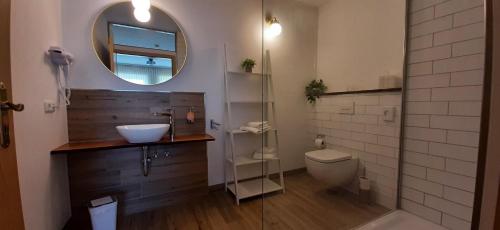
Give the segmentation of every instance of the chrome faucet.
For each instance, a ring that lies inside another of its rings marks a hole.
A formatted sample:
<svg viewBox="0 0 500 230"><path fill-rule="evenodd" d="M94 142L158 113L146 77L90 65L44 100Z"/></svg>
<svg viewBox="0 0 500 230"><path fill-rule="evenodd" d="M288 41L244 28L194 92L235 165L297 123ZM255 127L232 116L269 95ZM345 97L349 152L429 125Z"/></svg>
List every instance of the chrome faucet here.
<svg viewBox="0 0 500 230"><path fill-rule="evenodd" d="M170 135L170 141L172 142L174 141L175 133L175 111L172 107L172 109L167 109L166 112L155 112L151 114L154 116L168 116L169 118L168 123L170 126L169 137Z"/></svg>

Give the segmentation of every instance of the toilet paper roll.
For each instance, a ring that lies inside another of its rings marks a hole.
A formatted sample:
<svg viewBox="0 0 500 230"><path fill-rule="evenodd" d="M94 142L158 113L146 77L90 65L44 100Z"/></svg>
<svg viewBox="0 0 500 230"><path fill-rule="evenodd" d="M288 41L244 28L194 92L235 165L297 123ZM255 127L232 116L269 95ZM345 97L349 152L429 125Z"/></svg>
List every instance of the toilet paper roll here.
<svg viewBox="0 0 500 230"><path fill-rule="evenodd" d="M370 180L368 178L364 177L360 177L359 179L360 187L361 190L370 190Z"/></svg>
<svg viewBox="0 0 500 230"><path fill-rule="evenodd" d="M325 143L324 139L320 138L316 138L315 141L315 145L316 147L320 147L324 146Z"/></svg>

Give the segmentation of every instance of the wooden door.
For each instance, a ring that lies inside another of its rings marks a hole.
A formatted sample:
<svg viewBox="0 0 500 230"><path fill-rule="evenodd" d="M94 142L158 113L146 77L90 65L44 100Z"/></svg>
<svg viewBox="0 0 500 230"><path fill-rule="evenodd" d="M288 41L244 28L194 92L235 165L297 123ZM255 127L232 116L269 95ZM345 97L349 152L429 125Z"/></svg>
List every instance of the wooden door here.
<svg viewBox="0 0 500 230"><path fill-rule="evenodd" d="M24 229L23 219L20 195L15 147L13 134L12 111L9 111L8 118L5 119L9 124L10 145L6 148L0 147L0 229L6 229L13 230ZM10 58L10 6L11 0L0 0L0 81L4 83L7 90L7 98L10 102L12 98L11 85Z"/></svg>

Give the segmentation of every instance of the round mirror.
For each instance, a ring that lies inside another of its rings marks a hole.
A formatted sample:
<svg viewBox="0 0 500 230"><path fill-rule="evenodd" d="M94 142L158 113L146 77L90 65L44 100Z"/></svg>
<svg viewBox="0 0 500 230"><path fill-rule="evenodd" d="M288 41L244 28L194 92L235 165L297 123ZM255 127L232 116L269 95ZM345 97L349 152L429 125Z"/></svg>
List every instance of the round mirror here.
<svg viewBox="0 0 500 230"><path fill-rule="evenodd" d="M153 85L165 82L177 76L185 64L187 57L187 46L185 36L180 27L173 18L156 7L152 6L148 9L135 9L131 2L123 2L111 6L101 12L94 24L93 30L92 41L96 54L104 66L118 77L129 82L142 85Z"/></svg>

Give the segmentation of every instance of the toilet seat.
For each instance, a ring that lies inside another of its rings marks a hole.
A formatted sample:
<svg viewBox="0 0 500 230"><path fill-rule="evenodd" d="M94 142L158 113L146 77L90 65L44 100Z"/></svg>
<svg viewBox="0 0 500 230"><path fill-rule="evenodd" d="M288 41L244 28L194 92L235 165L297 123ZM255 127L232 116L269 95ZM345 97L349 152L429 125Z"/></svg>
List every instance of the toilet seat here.
<svg viewBox="0 0 500 230"><path fill-rule="evenodd" d="M318 150L305 153L305 155L308 159L319 162L324 163L330 163L348 160L352 159L351 155L346 153L334 150L328 149L324 149L322 150Z"/></svg>

